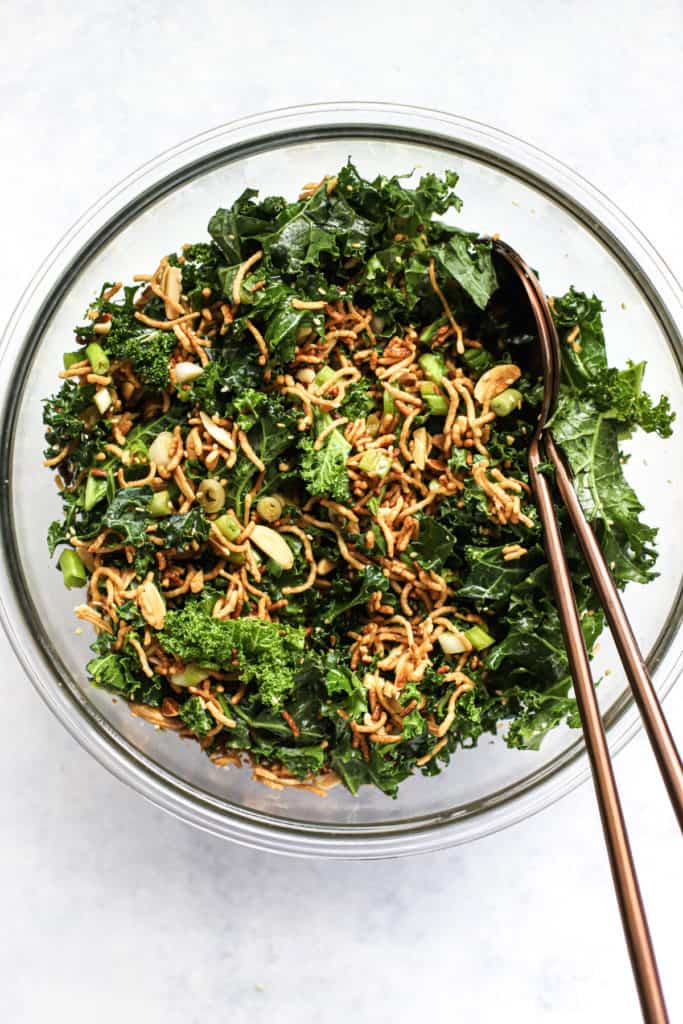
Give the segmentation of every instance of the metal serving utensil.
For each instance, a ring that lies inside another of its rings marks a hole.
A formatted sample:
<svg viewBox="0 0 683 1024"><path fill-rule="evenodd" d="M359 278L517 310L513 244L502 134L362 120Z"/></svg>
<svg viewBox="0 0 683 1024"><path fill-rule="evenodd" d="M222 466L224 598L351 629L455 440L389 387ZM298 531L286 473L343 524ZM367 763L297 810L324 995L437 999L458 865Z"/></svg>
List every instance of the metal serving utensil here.
<svg viewBox="0 0 683 1024"><path fill-rule="evenodd" d="M556 487L578 538L640 712L679 824L683 829L683 765L665 719L646 666L599 545L579 503L568 472L547 425L557 403L560 383L560 343L548 302L535 274L515 250L500 240L493 241L495 258L504 261L519 281L529 303L537 331L544 386L542 406L528 452L529 478L541 521L566 649L591 767L616 892L644 1020L651 1024L665 1024L668 1019L656 962L602 722L559 527L555 516L550 481L538 471L543 460L553 463Z"/></svg>

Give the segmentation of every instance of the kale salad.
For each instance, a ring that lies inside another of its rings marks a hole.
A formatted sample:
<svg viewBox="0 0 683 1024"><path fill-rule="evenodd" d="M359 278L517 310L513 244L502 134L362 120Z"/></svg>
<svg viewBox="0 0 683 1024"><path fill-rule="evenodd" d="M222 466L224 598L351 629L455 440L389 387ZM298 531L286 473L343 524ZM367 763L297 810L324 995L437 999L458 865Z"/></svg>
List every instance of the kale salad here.
<svg viewBox="0 0 683 1024"><path fill-rule="evenodd" d="M566 656L527 472L527 449L543 390L529 355L536 341L502 299L489 240L464 231L442 216L460 208L455 174L363 179L350 161L335 175L305 186L295 202L247 190L208 222L210 241L184 245L128 284L105 283L64 354L61 389L44 403L45 464L55 472L64 514L50 526L48 540L67 587L85 590L76 615L93 626L96 635L87 671L93 683L128 701L131 711L155 726L195 740L216 765L250 765L255 779L274 789L302 788L321 795L340 781L354 794L367 783L394 797L401 782L416 771L432 776L484 733L501 733L510 747L537 749L547 731L564 721L579 725ZM572 289L551 302L562 345L562 391L552 428L573 470L578 492L619 586L654 578L655 530L640 520L642 506L624 476L620 442L637 428L668 436L672 418L666 397L655 403L640 389L645 364L608 367L598 298ZM575 539L565 526L565 543L587 646L592 649L604 622Z"/></svg>

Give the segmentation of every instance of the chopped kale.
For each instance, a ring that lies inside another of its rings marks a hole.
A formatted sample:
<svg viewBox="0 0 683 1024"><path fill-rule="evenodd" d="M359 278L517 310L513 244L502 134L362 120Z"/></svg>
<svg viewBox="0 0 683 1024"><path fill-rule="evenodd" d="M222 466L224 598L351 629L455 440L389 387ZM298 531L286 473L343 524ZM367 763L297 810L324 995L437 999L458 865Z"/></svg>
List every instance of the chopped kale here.
<svg viewBox="0 0 683 1024"><path fill-rule="evenodd" d="M529 358L535 338L494 270L491 241L458 227L457 174L364 178L350 161L335 175L307 186L295 202L248 189L209 220L209 238L164 257L151 285L104 286L75 331L78 350L64 353L64 367L74 373L44 405L45 455L59 475L63 513L47 530L51 557L57 550L66 586L89 584L88 599L98 631L86 669L94 685L154 712L150 719L195 739L221 765L245 753L269 785L310 786L334 772L352 794L368 784L393 798L408 775L436 775L459 749L499 733L513 749L536 750L553 727L579 725L569 668L537 514L528 493L527 448L544 388ZM637 429L668 438L674 421L668 397L653 398L643 390L645 362L608 366L600 299L572 288L552 302L563 357L560 396L551 427L572 471L575 487L619 587L655 577L656 531L642 520L643 506L624 474L622 444ZM586 646L594 648L604 617L566 513L558 511ZM521 367L511 407L486 412L477 395L477 380L499 362ZM156 326L172 318L163 289L168 278L179 288L185 326ZM454 420L451 400L458 377L465 385ZM467 341L464 353L455 342L460 327Z"/></svg>

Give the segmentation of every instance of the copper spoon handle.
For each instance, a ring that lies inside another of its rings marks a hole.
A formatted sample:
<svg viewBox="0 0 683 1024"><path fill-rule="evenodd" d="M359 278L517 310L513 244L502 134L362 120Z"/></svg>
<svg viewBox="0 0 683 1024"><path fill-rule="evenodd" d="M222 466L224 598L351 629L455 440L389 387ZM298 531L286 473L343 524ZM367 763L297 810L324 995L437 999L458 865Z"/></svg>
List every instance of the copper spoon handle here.
<svg viewBox="0 0 683 1024"><path fill-rule="evenodd" d="M550 432L546 431L543 436L546 453L554 466L556 483L589 568L639 710L680 827L683 831L683 765L645 664L601 549L582 509L565 465L554 443Z"/></svg>
<svg viewBox="0 0 683 1024"><path fill-rule="evenodd" d="M540 460L538 444L535 439L529 451L529 472L543 529L546 552L551 570L560 619L578 706L593 774L594 784L617 897L645 1024L667 1024L668 1018L654 953L602 722L558 523L555 517L548 481L537 470Z"/></svg>

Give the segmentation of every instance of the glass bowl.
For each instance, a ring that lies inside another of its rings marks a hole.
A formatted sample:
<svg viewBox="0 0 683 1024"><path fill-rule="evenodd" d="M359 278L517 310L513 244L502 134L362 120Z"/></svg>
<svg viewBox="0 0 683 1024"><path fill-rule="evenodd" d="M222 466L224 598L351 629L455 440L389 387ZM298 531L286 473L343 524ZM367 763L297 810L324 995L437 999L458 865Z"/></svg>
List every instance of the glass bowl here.
<svg viewBox="0 0 683 1024"><path fill-rule="evenodd" d="M3 621L16 652L38 692L72 734L109 770L157 805L200 828L253 847L298 855L373 858L417 853L471 840L516 822L558 799L587 777L589 769L581 733L563 727L550 734L539 752L510 751L498 737L481 740L478 748L458 753L440 777L407 779L395 802L366 787L355 799L339 786L324 800L299 791L274 792L252 781L249 770L216 769L195 745L157 731L87 683L84 669L91 637L75 634L74 594L66 591L46 552L45 532L60 507L51 474L41 469L41 399L52 392L72 330L103 280L127 279L156 265L159 255L206 236L205 225L217 206L228 204L248 185L270 194L296 195L301 184L332 172L351 156L363 174L458 170L464 206L458 221L468 229L500 234L541 270L546 291L562 294L571 284L600 295L606 306L606 331L611 361L648 358L647 388L668 393L681 421L681 291L666 265L627 218L587 182L546 154L510 136L469 120L417 108L339 103L276 111L241 120L191 139L140 168L92 207L49 255L24 294L8 325L3 346L0 494ZM628 475L646 504L646 520L659 527L660 575L646 590L634 585L626 591L625 604L661 695L672 686L681 661L680 524L683 520L683 477L675 471L678 443L640 436L629 447ZM633 736L639 722L612 645L605 640L595 669L613 668L598 690L612 752Z"/></svg>

